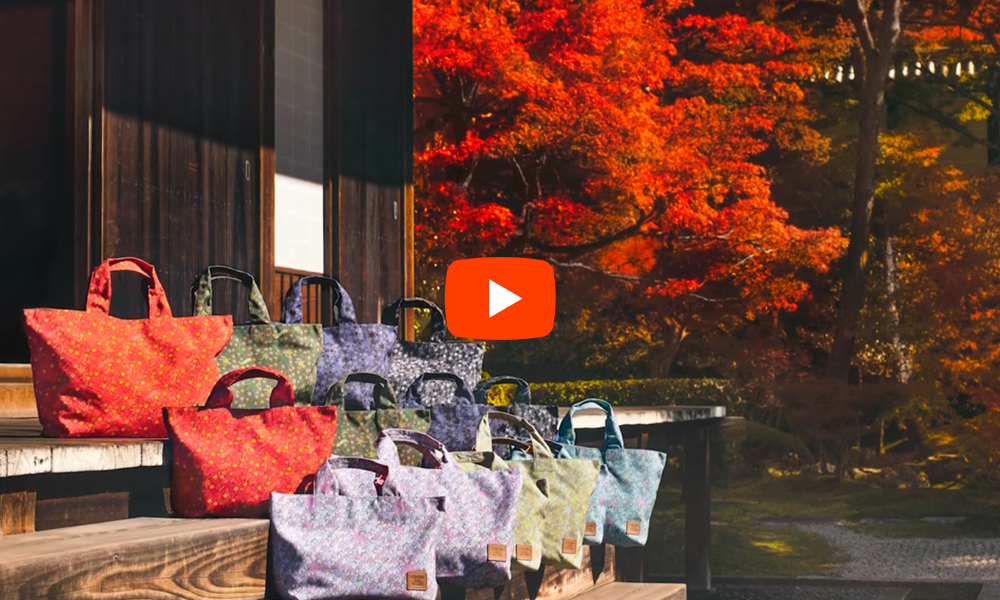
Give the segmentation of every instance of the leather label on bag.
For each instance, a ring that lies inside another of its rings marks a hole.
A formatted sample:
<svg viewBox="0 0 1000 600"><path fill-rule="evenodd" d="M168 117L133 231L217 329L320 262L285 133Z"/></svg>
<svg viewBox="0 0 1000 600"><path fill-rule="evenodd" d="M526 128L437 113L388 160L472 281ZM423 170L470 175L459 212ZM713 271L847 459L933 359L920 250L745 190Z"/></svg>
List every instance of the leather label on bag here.
<svg viewBox="0 0 1000 600"><path fill-rule="evenodd" d="M487 557L489 561L498 562L507 562L507 547L502 544L487 544Z"/></svg>
<svg viewBox="0 0 1000 600"><path fill-rule="evenodd" d="M588 521L585 526L584 534L588 536L597 536L597 531L596 522Z"/></svg>
<svg viewBox="0 0 1000 600"><path fill-rule="evenodd" d="M427 591L428 581L427 575L425 571L411 571L406 574L406 583L408 591Z"/></svg>
<svg viewBox="0 0 1000 600"><path fill-rule="evenodd" d="M568 555L572 555L576 554L578 548L578 544L576 538L564 538L562 544L562 553Z"/></svg>
<svg viewBox="0 0 1000 600"><path fill-rule="evenodd" d="M626 534L629 535L637 536L641 535L642 530L640 521L627 521L626 526Z"/></svg>
<svg viewBox="0 0 1000 600"><path fill-rule="evenodd" d="M533 549L531 545L525 544L517 544L515 547L515 555L517 560L522 561L531 561L533 558Z"/></svg>

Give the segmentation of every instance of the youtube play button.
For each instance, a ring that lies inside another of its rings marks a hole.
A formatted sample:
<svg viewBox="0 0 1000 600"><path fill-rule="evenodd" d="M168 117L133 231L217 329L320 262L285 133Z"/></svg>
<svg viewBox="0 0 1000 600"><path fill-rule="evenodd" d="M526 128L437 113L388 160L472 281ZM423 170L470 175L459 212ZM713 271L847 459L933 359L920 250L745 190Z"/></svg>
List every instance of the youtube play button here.
<svg viewBox="0 0 1000 600"><path fill-rule="evenodd" d="M547 262L533 259L497 257L460 260L451 264L447 272L445 292L445 308L448 328L455 337L496 340L544 337L552 331L555 313L555 286L553 269Z"/></svg>

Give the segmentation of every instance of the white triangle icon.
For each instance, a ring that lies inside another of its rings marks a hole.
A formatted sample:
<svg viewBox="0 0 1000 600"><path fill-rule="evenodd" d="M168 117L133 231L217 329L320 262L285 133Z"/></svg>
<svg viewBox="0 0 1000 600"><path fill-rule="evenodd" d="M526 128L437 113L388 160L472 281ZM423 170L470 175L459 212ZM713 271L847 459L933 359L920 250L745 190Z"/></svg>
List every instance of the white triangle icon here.
<svg viewBox="0 0 1000 600"><path fill-rule="evenodd" d="M491 317L523 299L492 280L489 280L489 317Z"/></svg>

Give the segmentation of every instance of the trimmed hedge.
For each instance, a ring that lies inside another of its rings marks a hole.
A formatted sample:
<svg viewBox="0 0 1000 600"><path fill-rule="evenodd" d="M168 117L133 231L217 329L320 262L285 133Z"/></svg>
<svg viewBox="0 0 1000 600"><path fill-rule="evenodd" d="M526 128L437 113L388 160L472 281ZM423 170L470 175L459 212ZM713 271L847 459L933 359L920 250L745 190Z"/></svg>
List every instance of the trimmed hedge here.
<svg viewBox="0 0 1000 600"><path fill-rule="evenodd" d="M730 415L741 408L742 403L737 389L728 380L720 379L663 379L589 380L554 383L531 383L532 402L536 404L570 405L577 401L589 398L601 398L616 406L695 405L718 405L725 406ZM506 405L512 400L513 386L498 386L491 389L488 403L496 405Z"/></svg>

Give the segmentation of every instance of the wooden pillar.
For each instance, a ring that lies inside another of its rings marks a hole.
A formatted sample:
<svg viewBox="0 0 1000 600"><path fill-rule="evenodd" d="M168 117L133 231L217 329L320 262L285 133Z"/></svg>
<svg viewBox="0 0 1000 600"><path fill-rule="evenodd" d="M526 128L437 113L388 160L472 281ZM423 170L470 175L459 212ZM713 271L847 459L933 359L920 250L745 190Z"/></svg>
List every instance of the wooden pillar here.
<svg viewBox="0 0 1000 600"><path fill-rule="evenodd" d="M709 433L706 427L698 427L687 432L685 439L685 463L683 487L683 493L685 504L685 581L690 590L711 590L710 559L710 526Z"/></svg>

